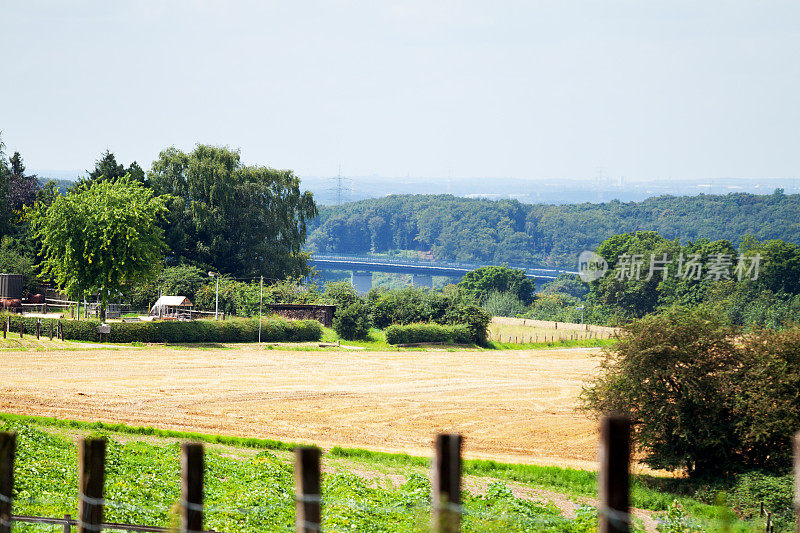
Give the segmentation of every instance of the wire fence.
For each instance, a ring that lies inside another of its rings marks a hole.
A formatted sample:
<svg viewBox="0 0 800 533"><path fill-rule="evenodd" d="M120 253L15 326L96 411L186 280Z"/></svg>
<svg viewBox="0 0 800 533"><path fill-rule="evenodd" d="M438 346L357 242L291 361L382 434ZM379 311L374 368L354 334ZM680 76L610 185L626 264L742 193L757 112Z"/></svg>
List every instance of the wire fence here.
<svg viewBox="0 0 800 533"><path fill-rule="evenodd" d="M87 533L104 530L133 531L157 533L168 531L294 531L306 533L316 531L346 532L368 524L370 530L381 531L402 523L402 531L456 532L465 529L476 531L577 531L628 532L641 521L630 512L630 421L622 417L608 417L601 422L599 502L596 508L575 503L574 518L567 519L556 505L517 498L503 485L487 487L485 497L477 496L465 498L462 486L461 435L439 434L435 441L430 483L406 480L410 490L377 500L363 485L348 488L349 492L323 492L319 448L296 447L291 475L294 479L294 491L283 485L275 486L261 500L242 494L220 503L219 492L204 493L209 464L201 443L181 444L180 496L167 503L131 497L130 493L118 493L112 477L107 488L106 439L89 437L80 439L77 490L68 494L29 497L27 492L14 496L14 471L17 435L9 432L0 433L0 533L15 531L54 531ZM764 532L776 531L772 514L762 506ZM353 474L326 474L327 490L340 478L357 477ZM56 507L61 510L76 509L75 516L51 512ZM40 516L46 508L55 516ZM289 470L281 463L280 469L289 476Z"/></svg>

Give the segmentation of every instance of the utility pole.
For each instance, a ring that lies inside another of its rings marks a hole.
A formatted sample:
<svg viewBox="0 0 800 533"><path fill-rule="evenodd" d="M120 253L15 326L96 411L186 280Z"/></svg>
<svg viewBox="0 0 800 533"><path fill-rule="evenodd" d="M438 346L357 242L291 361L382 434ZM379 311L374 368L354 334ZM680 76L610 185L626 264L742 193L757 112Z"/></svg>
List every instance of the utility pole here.
<svg viewBox="0 0 800 533"><path fill-rule="evenodd" d="M211 271L208 272L209 277L216 277L216 287L215 310L215 320L218 320L219 304L219 273L215 273Z"/></svg>
<svg viewBox="0 0 800 533"><path fill-rule="evenodd" d="M261 336L262 324L263 292L263 275L260 278L260 294L259 317L259 329L258 338L259 348L261 345Z"/></svg>

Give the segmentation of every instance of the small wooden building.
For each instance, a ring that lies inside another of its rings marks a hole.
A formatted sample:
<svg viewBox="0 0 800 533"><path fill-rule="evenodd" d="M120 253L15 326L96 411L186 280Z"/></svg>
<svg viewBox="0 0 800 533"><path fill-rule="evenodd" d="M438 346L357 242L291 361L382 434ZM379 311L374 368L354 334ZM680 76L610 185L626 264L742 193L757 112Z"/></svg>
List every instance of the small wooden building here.
<svg viewBox="0 0 800 533"><path fill-rule="evenodd" d="M183 318L190 319L193 306L192 302L186 296L161 296L154 304L150 311L150 315L162 318Z"/></svg>

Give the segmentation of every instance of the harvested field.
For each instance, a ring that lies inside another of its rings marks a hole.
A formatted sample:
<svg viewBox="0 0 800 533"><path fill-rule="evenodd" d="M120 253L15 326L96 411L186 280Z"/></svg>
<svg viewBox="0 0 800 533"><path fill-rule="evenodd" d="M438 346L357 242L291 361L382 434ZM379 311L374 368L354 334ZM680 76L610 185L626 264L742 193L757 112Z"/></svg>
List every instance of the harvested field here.
<svg viewBox="0 0 800 533"><path fill-rule="evenodd" d="M40 352L4 352L0 375L0 411L91 421L122 422L133 425L314 443L324 447L340 446L429 455L433 434L446 430L465 434L465 457L593 468L597 439L595 422L573 411L581 384L597 367L596 349L485 351L348 352L259 350L251 344L231 349L185 349L169 347L122 348Z"/></svg>
<svg viewBox="0 0 800 533"><path fill-rule="evenodd" d="M543 321L528 319L500 317L493 317L488 328L489 339L494 341L521 344L528 343L549 342L565 340L607 339L614 337L617 328L585 324Z"/></svg>

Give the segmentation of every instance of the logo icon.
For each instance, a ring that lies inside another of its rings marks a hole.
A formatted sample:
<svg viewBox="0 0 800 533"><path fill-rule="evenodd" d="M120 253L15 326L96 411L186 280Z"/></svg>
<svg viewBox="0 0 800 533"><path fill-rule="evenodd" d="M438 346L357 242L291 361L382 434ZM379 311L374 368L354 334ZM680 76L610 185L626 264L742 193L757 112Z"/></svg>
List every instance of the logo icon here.
<svg viewBox="0 0 800 533"><path fill-rule="evenodd" d="M587 283L599 279L605 275L608 270L608 263L602 256L591 251L584 251L579 255L578 262L578 272L581 280Z"/></svg>

